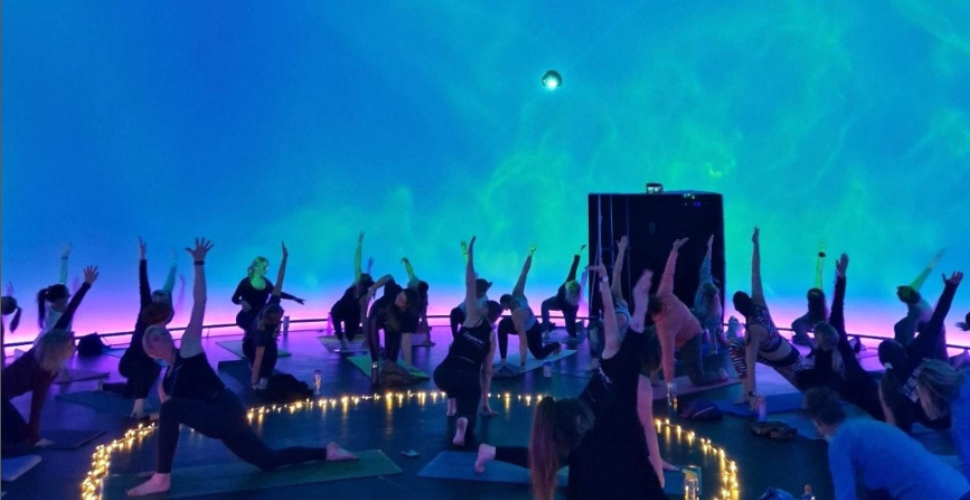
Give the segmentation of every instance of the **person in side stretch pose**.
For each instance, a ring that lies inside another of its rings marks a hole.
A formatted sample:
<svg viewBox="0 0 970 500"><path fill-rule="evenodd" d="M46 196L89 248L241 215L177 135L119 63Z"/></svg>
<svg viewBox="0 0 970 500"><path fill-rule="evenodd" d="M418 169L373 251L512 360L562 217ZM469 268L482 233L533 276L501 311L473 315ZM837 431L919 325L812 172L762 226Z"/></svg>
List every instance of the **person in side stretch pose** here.
<svg viewBox="0 0 970 500"><path fill-rule="evenodd" d="M561 311L564 317L565 328L570 338L577 338L576 318L582 291L585 284L586 275L584 272L582 284L576 280L576 274L582 252L586 247L585 243L574 256L569 272L565 281L559 288L556 295L545 300L541 304L542 329L547 333L553 330L553 325L550 319L550 311Z"/></svg>
<svg viewBox="0 0 970 500"><path fill-rule="evenodd" d="M200 237L191 249L187 248L194 261L193 305L190 319L177 349L170 332L163 326L148 327L143 340L145 352L154 358L165 360L169 365L159 387L159 395L162 401L157 434L158 461L155 472L148 481L128 491L128 496L140 496L168 491L171 486L171 472L179 437L179 425L185 425L207 437L221 440L235 455L265 471L271 471L281 466L311 461L332 461L355 460L355 456L333 442L324 447L292 447L276 450L269 448L255 433L249 425L245 409L237 396L225 386L208 361L201 340L207 297L204 266L207 255L213 246L211 242Z"/></svg>
<svg viewBox="0 0 970 500"><path fill-rule="evenodd" d="M358 237L354 267L354 282L345 291L343 295L332 307L330 313L330 318L334 332L340 343L342 351L349 348L348 343L353 341L362 323L360 300L364 294L374 283L369 270L374 259L369 260L367 274L361 270L362 252L362 245L365 233L361 232Z"/></svg>
<svg viewBox="0 0 970 500"><path fill-rule="evenodd" d="M562 351L561 343L553 342L544 345L542 338L542 328L528 303L525 293L525 286L536 247L533 243L517 282L511 294L501 295L500 302L503 308L511 312L511 318L503 318L498 324L498 339L501 360L504 366L507 354L508 335L516 333L519 337L520 371L525 369L528 349L537 360L541 360L553 354L557 354Z"/></svg>

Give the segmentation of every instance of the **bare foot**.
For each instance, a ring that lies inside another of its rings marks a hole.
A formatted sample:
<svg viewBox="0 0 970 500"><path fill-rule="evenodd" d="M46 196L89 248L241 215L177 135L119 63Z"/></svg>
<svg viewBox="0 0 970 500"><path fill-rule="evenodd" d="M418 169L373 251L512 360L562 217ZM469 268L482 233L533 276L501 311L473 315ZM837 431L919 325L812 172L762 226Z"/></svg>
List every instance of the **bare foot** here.
<svg viewBox="0 0 970 500"><path fill-rule="evenodd" d="M496 447L482 443L479 448L477 458L474 466L476 473L480 474L484 472L485 466L487 463L494 460L496 456Z"/></svg>
<svg viewBox="0 0 970 500"><path fill-rule="evenodd" d="M344 449L335 443L332 442L327 445L327 452L326 461L336 462L339 461L353 461L358 459L358 457Z"/></svg>
<svg viewBox="0 0 970 500"><path fill-rule="evenodd" d="M456 406L456 400L452 398L447 400L447 411L446 416L451 417L455 416L457 411Z"/></svg>
<svg viewBox="0 0 970 500"><path fill-rule="evenodd" d="M465 435L467 430L468 418L462 417L457 420L456 425L456 431L455 435L453 439L453 445L461 447L465 446Z"/></svg>
<svg viewBox="0 0 970 500"><path fill-rule="evenodd" d="M165 492L169 490L171 485L171 475L169 474L154 473L148 481L132 489L128 490L127 494L131 497L148 495L155 493Z"/></svg>

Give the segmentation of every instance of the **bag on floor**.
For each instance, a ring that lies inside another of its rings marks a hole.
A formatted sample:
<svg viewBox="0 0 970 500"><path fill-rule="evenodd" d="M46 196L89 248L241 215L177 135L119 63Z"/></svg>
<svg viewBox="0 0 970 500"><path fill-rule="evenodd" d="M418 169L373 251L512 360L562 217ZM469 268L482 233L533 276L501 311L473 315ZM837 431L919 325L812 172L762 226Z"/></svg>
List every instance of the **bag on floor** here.
<svg viewBox="0 0 970 500"><path fill-rule="evenodd" d="M709 421L715 421L723 419L723 414L714 403L700 398L696 398L680 408L679 413L680 417L690 420Z"/></svg>
<svg viewBox="0 0 970 500"><path fill-rule="evenodd" d="M101 355L107 347L102 341L97 333L93 333L80 338L77 345L77 354L82 357L91 357Z"/></svg>
<svg viewBox="0 0 970 500"><path fill-rule="evenodd" d="M304 382L295 378L292 374L277 373L268 379L265 394L268 399L276 402L287 403L312 398L314 394L312 389Z"/></svg>

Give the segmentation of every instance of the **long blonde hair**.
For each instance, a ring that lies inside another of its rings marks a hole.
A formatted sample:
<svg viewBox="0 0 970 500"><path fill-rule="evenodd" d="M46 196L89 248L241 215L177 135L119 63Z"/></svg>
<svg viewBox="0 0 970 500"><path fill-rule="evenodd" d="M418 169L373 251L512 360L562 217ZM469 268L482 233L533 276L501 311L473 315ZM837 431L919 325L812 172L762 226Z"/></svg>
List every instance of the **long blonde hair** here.
<svg viewBox="0 0 970 500"><path fill-rule="evenodd" d="M60 371L70 357L74 354L76 347L74 343L74 338L72 333L64 330L52 330L37 337L34 342L34 350L36 359L40 367L47 372L56 373Z"/></svg>
<svg viewBox="0 0 970 500"><path fill-rule="evenodd" d="M915 373L916 380L921 392L921 397L928 397L930 405L924 405L928 417L935 420L947 414L949 410L950 403L960 395L960 387L965 383L966 377L962 372L958 371L948 364L936 359L925 359Z"/></svg>
<svg viewBox="0 0 970 500"><path fill-rule="evenodd" d="M814 328L816 341L819 347L832 353L832 370L844 379L845 377L845 369L844 360L838 348L838 344L840 340L840 333L832 326L826 322L818 322Z"/></svg>
<svg viewBox="0 0 970 500"><path fill-rule="evenodd" d="M250 265L247 270L247 278L252 279L254 275L256 266L259 265L264 264L268 267L269 263L268 259L261 256L254 258L254 259Z"/></svg>
<svg viewBox="0 0 970 500"><path fill-rule="evenodd" d="M538 500L553 500L560 457L566 456L579 445L587 431L593 426L595 419L589 408L580 399L570 398L556 400L550 396L542 399L536 406L528 451L533 497Z"/></svg>

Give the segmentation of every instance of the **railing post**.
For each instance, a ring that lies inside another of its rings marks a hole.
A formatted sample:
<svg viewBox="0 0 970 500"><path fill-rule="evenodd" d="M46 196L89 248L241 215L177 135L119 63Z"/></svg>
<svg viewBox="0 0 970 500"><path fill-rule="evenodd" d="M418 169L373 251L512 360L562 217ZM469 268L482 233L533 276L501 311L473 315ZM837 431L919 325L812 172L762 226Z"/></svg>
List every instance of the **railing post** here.
<svg viewBox="0 0 970 500"><path fill-rule="evenodd" d="M287 314L283 319L283 323L282 327L283 333L283 337L286 338L288 337L288 334L290 318Z"/></svg>

